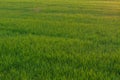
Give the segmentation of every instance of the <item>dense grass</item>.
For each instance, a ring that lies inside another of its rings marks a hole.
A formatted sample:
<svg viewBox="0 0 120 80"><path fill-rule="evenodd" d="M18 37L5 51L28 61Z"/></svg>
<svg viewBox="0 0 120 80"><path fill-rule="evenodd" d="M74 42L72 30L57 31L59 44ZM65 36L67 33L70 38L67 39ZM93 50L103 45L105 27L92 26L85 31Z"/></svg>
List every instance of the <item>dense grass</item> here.
<svg viewBox="0 0 120 80"><path fill-rule="evenodd" d="M99 1L64 0L37 0L39 1L31 0L1 0L0 3L0 80L120 80L120 1L109 1L105 0Z"/></svg>

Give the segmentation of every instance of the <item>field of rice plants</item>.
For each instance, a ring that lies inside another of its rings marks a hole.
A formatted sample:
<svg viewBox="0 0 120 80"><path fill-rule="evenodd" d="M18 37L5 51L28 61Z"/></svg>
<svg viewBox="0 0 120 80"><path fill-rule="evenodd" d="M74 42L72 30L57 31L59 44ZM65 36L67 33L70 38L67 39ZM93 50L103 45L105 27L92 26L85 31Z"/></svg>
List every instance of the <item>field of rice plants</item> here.
<svg viewBox="0 0 120 80"><path fill-rule="evenodd" d="M109 0L111 1L105 0L65 0L0 0L0 80L120 80L120 0Z"/></svg>

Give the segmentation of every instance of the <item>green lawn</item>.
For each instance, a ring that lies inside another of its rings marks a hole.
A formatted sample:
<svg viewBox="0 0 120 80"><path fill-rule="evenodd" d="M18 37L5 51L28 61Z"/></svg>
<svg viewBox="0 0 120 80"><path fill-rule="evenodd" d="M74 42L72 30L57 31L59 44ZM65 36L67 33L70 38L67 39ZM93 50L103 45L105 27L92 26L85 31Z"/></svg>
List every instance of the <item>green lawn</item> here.
<svg viewBox="0 0 120 80"><path fill-rule="evenodd" d="M0 80L120 80L120 1L118 0L114 1L102 0L91 1L83 0L0 0Z"/></svg>

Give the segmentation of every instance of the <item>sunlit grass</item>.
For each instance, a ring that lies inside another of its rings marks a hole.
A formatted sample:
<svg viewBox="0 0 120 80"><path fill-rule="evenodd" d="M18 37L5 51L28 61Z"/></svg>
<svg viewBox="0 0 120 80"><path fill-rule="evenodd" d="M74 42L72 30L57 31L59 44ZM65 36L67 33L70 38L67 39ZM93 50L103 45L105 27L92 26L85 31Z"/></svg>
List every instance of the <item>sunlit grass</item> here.
<svg viewBox="0 0 120 80"><path fill-rule="evenodd" d="M107 1L103 0L101 1L97 0L95 1L91 1L69 0L17 0L11 1L13 0L5 0L0 2L0 80L119 80L120 78L120 4L119 0L113 1Z"/></svg>

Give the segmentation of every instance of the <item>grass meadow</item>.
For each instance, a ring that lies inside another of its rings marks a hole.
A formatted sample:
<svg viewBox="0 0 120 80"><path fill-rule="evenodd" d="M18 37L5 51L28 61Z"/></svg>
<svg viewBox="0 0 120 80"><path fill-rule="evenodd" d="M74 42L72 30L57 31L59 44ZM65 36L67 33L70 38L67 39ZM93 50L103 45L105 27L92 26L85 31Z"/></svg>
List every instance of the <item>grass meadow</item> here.
<svg viewBox="0 0 120 80"><path fill-rule="evenodd" d="M112 1L104 0L75 0L0 0L0 80L120 80L120 0L110 0Z"/></svg>

